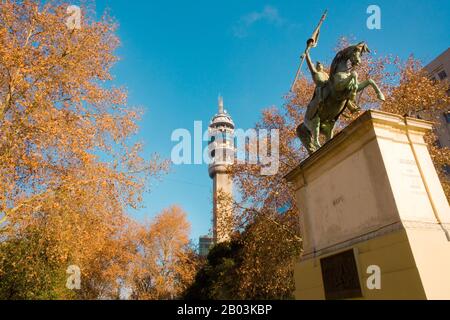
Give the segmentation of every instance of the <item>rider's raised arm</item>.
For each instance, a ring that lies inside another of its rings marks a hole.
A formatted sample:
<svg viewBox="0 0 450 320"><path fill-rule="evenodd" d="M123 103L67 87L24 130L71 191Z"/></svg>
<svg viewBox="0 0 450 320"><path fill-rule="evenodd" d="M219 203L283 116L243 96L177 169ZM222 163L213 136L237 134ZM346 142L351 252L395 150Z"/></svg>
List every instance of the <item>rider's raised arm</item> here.
<svg viewBox="0 0 450 320"><path fill-rule="evenodd" d="M317 73L317 71L313 63L309 54L309 50L307 50L305 54L306 54L306 60L311 73L313 75Z"/></svg>

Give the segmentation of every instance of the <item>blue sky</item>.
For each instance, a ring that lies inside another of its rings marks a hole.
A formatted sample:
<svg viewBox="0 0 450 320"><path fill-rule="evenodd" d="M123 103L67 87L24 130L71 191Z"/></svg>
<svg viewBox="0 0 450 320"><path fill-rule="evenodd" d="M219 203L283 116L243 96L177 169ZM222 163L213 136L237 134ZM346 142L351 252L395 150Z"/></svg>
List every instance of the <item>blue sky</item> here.
<svg viewBox="0 0 450 320"><path fill-rule="evenodd" d="M359 41L366 40L370 48L382 55L390 53L406 58L411 52L426 64L446 49L450 45L449 24L450 2L439 0L372 0L262 1L245 0L146 1L102 0L97 2L97 10L100 14L107 7L120 25L119 34L123 45L118 51L121 60L114 69L115 84L124 85L129 89L129 104L146 109L138 138L145 143L147 157L155 151L168 159L175 144L171 140L172 131L181 127L193 131L195 121L204 121L205 127L217 110L217 97L220 92L224 96L226 107L239 128L251 128L259 118L261 109L272 106L281 106L295 74L305 42L315 27L324 9L329 8L329 16L323 27L319 46L312 53L313 59L330 63L338 38L343 35L353 36ZM134 213L138 219L151 218L162 209L174 204L182 206L188 214L192 227L192 238L196 239L210 231L212 212L211 195L212 185L205 165L173 166L171 173L160 183L155 184L152 191L144 197L145 208ZM370 30L366 27L367 9L370 4L379 5L382 13L382 30Z"/></svg>

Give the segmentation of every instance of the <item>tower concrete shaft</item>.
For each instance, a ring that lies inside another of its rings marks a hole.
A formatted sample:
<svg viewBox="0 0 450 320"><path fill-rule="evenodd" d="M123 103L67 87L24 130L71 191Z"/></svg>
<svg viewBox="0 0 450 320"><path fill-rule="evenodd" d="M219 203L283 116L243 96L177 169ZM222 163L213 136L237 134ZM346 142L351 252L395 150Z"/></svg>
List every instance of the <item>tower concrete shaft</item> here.
<svg viewBox="0 0 450 320"><path fill-rule="evenodd" d="M213 118L209 126L209 134L210 140L209 145L209 149L212 161L209 167L209 174L213 181L213 235L215 243L221 243L229 240L233 229L233 186L232 179L228 171L230 167L234 163L235 155L234 130L235 126L231 117L224 108L223 99L219 96L219 111Z"/></svg>

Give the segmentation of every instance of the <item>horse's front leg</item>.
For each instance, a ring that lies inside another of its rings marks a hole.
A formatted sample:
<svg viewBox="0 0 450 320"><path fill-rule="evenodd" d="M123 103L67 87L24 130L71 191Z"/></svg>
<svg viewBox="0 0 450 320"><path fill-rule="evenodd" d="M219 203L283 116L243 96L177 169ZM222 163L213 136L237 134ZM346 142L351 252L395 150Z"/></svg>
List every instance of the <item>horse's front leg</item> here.
<svg viewBox="0 0 450 320"><path fill-rule="evenodd" d="M323 124L322 123L321 130L324 135L327 142L334 138L334 134L335 122L329 123L328 122Z"/></svg>
<svg viewBox="0 0 450 320"><path fill-rule="evenodd" d="M384 95L379 88L375 81L371 79L359 83L358 88L358 92L360 92L364 90L369 86L371 86L375 91L379 100L384 101L386 100Z"/></svg>
<svg viewBox="0 0 450 320"><path fill-rule="evenodd" d="M304 124L307 127L311 134L311 141L314 147L314 151L318 150L321 146L319 141L320 131L320 120L319 116L317 116L312 119L305 118Z"/></svg>

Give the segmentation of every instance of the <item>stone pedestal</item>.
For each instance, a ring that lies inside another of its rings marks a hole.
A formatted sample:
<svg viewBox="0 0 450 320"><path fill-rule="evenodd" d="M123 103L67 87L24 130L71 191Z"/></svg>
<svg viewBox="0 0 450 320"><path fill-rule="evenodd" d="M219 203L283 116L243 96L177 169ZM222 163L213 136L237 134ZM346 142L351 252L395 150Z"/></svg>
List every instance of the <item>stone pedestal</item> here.
<svg viewBox="0 0 450 320"><path fill-rule="evenodd" d="M331 141L292 171L286 178L295 185L297 204L301 212L300 218L304 243L304 254L295 269L296 299L450 299L450 215L450 208L423 138L424 134L432 128L432 123L377 111L368 111L339 134ZM373 288L377 286L377 280L381 280L381 289Z"/></svg>

